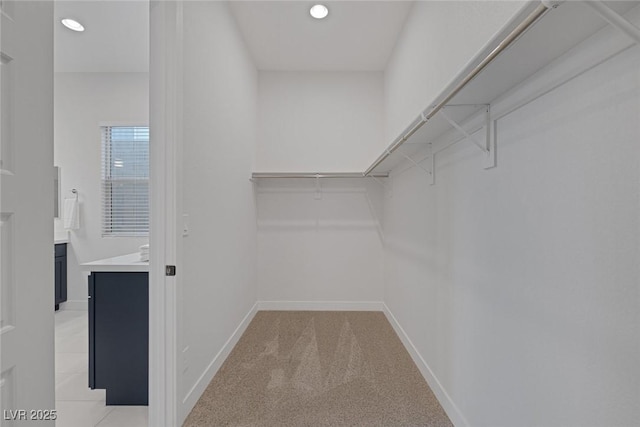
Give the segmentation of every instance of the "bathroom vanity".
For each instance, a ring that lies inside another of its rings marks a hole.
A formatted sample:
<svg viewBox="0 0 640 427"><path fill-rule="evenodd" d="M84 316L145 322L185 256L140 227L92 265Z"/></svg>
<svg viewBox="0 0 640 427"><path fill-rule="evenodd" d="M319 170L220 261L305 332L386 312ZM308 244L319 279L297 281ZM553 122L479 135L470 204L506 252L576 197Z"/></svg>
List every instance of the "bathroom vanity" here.
<svg viewBox="0 0 640 427"><path fill-rule="evenodd" d="M106 389L106 405L148 405L148 332L149 328L148 279L148 262L139 262L139 253L106 259L83 264L84 269L91 272L88 279L89 295L89 388L94 389Z"/></svg>

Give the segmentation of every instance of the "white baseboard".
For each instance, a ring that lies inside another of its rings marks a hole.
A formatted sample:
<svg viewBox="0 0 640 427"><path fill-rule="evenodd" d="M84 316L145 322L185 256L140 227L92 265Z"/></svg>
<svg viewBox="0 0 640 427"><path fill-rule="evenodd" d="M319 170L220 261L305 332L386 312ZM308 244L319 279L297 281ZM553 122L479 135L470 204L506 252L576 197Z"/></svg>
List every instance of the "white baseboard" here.
<svg viewBox="0 0 640 427"><path fill-rule="evenodd" d="M88 300L69 300L60 304L60 310L86 311L88 311Z"/></svg>
<svg viewBox="0 0 640 427"><path fill-rule="evenodd" d="M422 357L406 333L388 307L383 302L383 312L399 337L423 376L443 408L454 425L458 427L468 427L469 423L455 404L426 362Z"/></svg>
<svg viewBox="0 0 640 427"><path fill-rule="evenodd" d="M187 394L183 401L183 421L193 408L205 390L242 335L257 312L259 303L255 303L226 342L207 367L195 384Z"/></svg>
<svg viewBox="0 0 640 427"><path fill-rule="evenodd" d="M383 311L383 302L379 301L258 301L258 310L271 311Z"/></svg>

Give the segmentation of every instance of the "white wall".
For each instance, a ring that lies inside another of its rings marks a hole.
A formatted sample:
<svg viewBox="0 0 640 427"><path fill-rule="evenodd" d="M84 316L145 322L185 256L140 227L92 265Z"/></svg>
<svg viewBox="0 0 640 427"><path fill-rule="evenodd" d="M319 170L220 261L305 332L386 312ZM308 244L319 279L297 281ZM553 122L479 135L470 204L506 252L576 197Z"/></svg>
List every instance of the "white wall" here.
<svg viewBox="0 0 640 427"><path fill-rule="evenodd" d="M424 173L416 167L393 178L393 197L385 201L384 224L386 243L385 302L452 401L445 403L459 422L477 426L620 426L635 425L640 417L640 374L636 361L640 359L639 262L640 251L640 129L636 121L640 114L640 52L637 46L498 121L498 168L483 171L480 156L471 145L459 144L438 156L436 186L425 185ZM409 96L403 101L403 89L425 79L410 78L415 65L395 54L386 77L389 129L401 128L403 113L409 121L421 106ZM444 5L418 4L425 14L413 15L401 42L415 47L432 22L426 11ZM433 52L428 68L434 80L446 83L445 63L454 62L450 52ZM475 18L446 32L482 30ZM487 18L477 17L484 27Z"/></svg>
<svg viewBox="0 0 640 427"><path fill-rule="evenodd" d="M372 306L358 304L364 302L382 302L383 292L383 249L381 237L382 191L379 184L370 180L331 180L321 180L321 195L317 196L314 180L261 182L258 187L258 265L257 269L258 297L260 301L279 302L266 306L270 308L303 307L299 302L333 302L348 303L345 308L367 308ZM340 307L340 305L326 305L325 307Z"/></svg>
<svg viewBox="0 0 640 427"><path fill-rule="evenodd" d="M256 302L255 268L256 260L256 219L253 187L249 180L254 163L257 95L257 73L232 17L226 2L184 2L183 121L183 171L181 192L184 212L189 214L190 232L183 240L182 265L178 266L181 275L182 309L178 338L180 351L187 347L178 377L181 419L188 414L224 358L217 355Z"/></svg>
<svg viewBox="0 0 640 427"><path fill-rule="evenodd" d="M69 232L70 243L67 248L68 284L68 301L63 307L77 309L86 309L87 287L86 273L80 269L79 264L99 259L136 252L141 244L148 242L148 238L131 238L123 237L103 238L101 232L101 137L100 126L106 124L148 125L148 73L55 73L54 146L54 164L61 167L61 198L72 198L71 188L75 188L79 191L81 229ZM62 220L55 220L56 233L64 232Z"/></svg>
<svg viewBox="0 0 640 427"><path fill-rule="evenodd" d="M258 187L258 300L274 302L267 308L302 307L299 302L358 302L382 300L382 243L379 232L381 211L381 186L374 182L326 179L321 181L321 199L317 200L314 180L261 181ZM383 148L383 76L381 72L294 72L260 71L259 76L257 171L317 172L326 171L362 172Z"/></svg>
<svg viewBox="0 0 640 427"><path fill-rule="evenodd" d="M260 71L259 76L258 137L256 171L323 171L327 172L364 171L371 160L376 157L384 146L383 131L383 74L379 72L294 72Z"/></svg>

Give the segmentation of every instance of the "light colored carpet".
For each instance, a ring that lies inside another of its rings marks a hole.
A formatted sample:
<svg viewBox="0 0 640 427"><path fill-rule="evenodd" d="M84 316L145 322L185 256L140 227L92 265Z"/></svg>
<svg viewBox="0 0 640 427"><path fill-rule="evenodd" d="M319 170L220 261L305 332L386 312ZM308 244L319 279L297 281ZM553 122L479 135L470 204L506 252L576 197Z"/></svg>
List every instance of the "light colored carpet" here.
<svg viewBox="0 0 640 427"><path fill-rule="evenodd" d="M382 312L260 311L255 317L186 420L183 426L448 426L452 425Z"/></svg>

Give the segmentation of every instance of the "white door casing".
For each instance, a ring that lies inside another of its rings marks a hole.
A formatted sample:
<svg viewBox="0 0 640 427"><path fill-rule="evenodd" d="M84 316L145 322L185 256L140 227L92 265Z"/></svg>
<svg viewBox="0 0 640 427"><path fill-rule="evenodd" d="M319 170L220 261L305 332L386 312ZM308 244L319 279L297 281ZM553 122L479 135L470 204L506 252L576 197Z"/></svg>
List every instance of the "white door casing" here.
<svg viewBox="0 0 640 427"><path fill-rule="evenodd" d="M149 426L170 427L181 425L186 415L181 413L182 404L179 391L182 371L179 367L177 326L181 305L180 281L182 264L180 258L182 239L179 234L180 226L181 199L178 194L182 163L181 145L182 129L182 1L152 0L150 4L150 189L150 224L149 351ZM165 265L174 265L178 268L176 276L165 276Z"/></svg>
<svg viewBox="0 0 640 427"><path fill-rule="evenodd" d="M32 419L46 417L46 411L54 410L54 355L53 206L53 1L4 1L0 2L2 10L0 17L0 170L0 399L1 405L0 422L2 426L54 426L54 421ZM24 414L17 414L27 420L15 421L4 410L26 410ZM30 410L42 410L35 413Z"/></svg>

